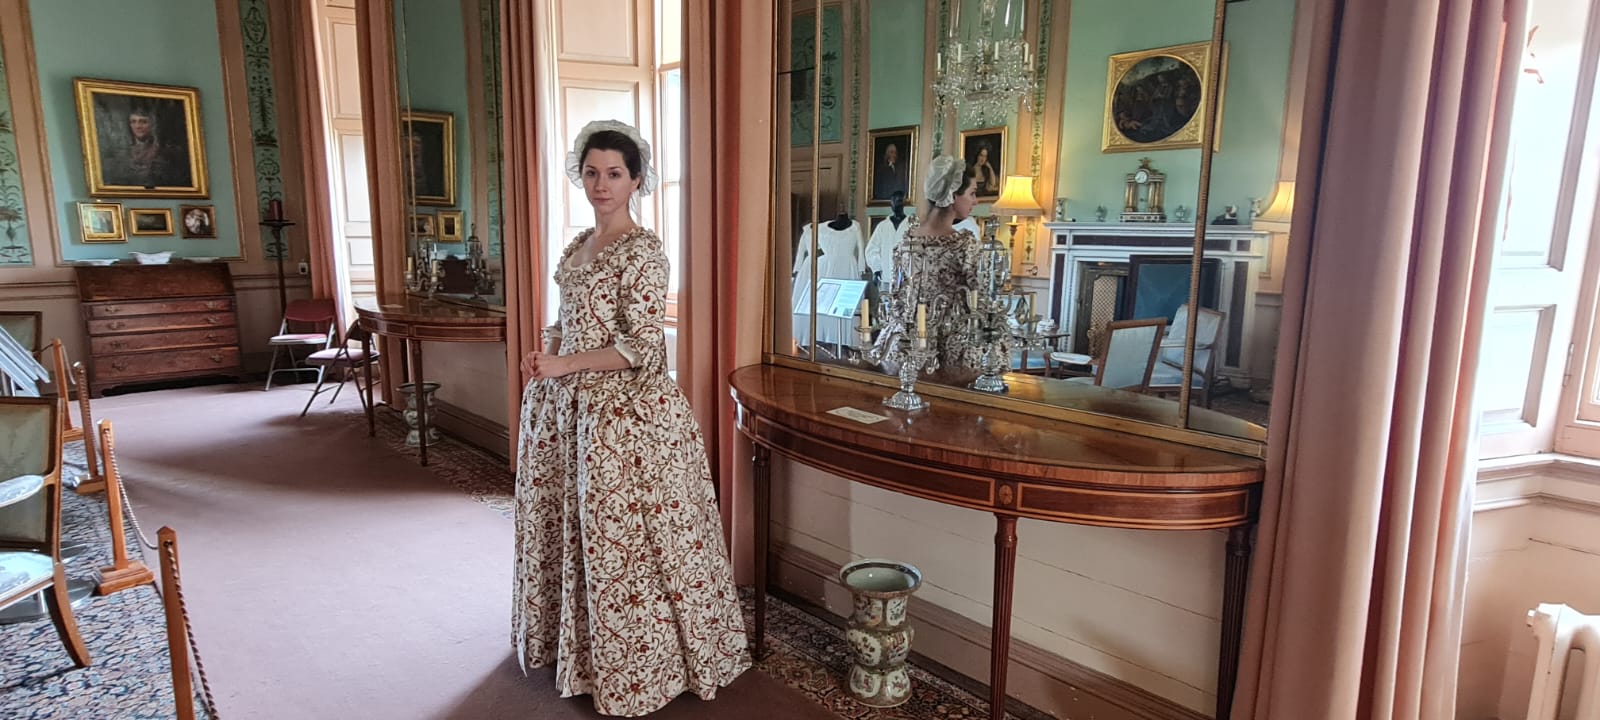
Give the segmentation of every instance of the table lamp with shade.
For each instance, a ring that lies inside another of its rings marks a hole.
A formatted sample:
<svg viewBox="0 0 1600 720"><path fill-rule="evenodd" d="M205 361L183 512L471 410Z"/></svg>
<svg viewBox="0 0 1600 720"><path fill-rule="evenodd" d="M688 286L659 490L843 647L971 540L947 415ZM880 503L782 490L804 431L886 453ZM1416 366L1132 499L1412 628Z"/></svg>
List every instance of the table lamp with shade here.
<svg viewBox="0 0 1600 720"><path fill-rule="evenodd" d="M1293 181L1279 181L1271 202L1266 210L1252 221L1252 228L1275 233L1289 233L1292 216L1295 190Z"/></svg>
<svg viewBox="0 0 1600 720"><path fill-rule="evenodd" d="M1009 238L1013 247L1017 236L1020 217L1034 217L1042 214L1042 209L1034 197L1033 178L1028 176L1014 176L1006 176L1000 197L991 207L992 213L1011 216L1007 226L1010 233ZM1032 234L1029 232L1022 256L1032 266L1033 249Z"/></svg>

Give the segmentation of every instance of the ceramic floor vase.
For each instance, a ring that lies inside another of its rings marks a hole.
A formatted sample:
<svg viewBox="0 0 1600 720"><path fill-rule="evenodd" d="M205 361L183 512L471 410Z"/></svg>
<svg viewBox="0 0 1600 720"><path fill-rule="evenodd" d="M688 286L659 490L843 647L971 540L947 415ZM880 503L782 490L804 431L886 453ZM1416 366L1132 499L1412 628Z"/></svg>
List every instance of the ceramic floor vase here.
<svg viewBox="0 0 1600 720"><path fill-rule="evenodd" d="M907 603L921 583L920 570L910 565L890 560L866 559L845 565L839 572L840 581L853 595L853 610L848 624L847 639L853 655L846 688L859 703L875 707L893 707L905 702L911 697L912 685L907 662L915 629L907 622Z"/></svg>
<svg viewBox="0 0 1600 720"><path fill-rule="evenodd" d="M405 444L409 447L419 447L419 441L417 403L414 383L406 383L398 386L398 391L406 398L403 415L408 428ZM429 417L428 440L430 444L438 442L440 438L439 433L434 421L436 417L435 412L434 397L440 385L435 382L423 382L423 393Z"/></svg>

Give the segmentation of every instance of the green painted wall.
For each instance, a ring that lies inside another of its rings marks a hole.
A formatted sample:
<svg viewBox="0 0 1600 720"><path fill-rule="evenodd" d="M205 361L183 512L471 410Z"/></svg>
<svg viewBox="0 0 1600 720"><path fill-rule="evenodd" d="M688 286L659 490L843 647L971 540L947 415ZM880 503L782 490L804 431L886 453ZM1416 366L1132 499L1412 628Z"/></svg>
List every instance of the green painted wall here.
<svg viewBox="0 0 1600 720"><path fill-rule="evenodd" d="M867 128L872 129L921 124L923 114L922 103L925 86L923 74L923 61L926 12L924 0L872 0L868 6L869 13L867 38L870 100L867 104ZM927 137L918 139L927 143Z"/></svg>
<svg viewBox="0 0 1600 720"><path fill-rule="evenodd" d="M31 240L23 192L9 87L6 82L3 52L0 52L0 229L0 266L29 266L33 264Z"/></svg>
<svg viewBox="0 0 1600 720"><path fill-rule="evenodd" d="M816 54L816 15L812 12L796 14L791 32L791 67L796 69L791 82L791 146L809 146L813 135L812 116L816 90L813 84L820 76L822 112L817 117L820 127L818 131L821 143L839 142L844 122L841 97L846 80L841 74L843 41L842 15L837 4L824 7L822 18L822 65L820 74L815 72Z"/></svg>
<svg viewBox="0 0 1600 720"><path fill-rule="evenodd" d="M1180 204L1192 210L1197 203L1200 154L1198 149L1140 152L1101 152L1108 58L1112 54L1208 40L1211 33L1211 6L1191 0L1076 0L1071 3L1066 78L1057 196L1068 198L1068 215L1080 221L1094 221L1096 206L1105 206L1112 221L1121 210L1124 175L1137 167L1141 157L1150 157L1153 166L1167 175L1166 207L1170 217ZM1214 156L1211 216L1219 214L1223 205L1238 205L1241 218L1248 218L1248 198L1269 196L1274 186L1281 142L1294 9L1292 0L1256 0L1228 5L1228 58L1223 98L1221 151Z"/></svg>
<svg viewBox="0 0 1600 720"><path fill-rule="evenodd" d="M230 146L215 2L211 0L165 0L157 10L149 4L112 0L54 0L30 4L36 60L63 259L126 258L129 251L154 252L173 250L180 256L241 256L233 185L234 169ZM214 204L218 239L183 239L178 235L153 237L132 237L120 244L82 244L75 203L89 200L72 83L74 76L197 87L211 198L202 200L108 198L130 208L172 208L176 226L179 204Z"/></svg>
<svg viewBox="0 0 1600 720"><path fill-rule="evenodd" d="M456 205L452 208L425 206L418 209L424 213L455 209L465 212L465 222L470 222L473 210L472 183L472 159L467 72L468 54L461 0L397 0L395 8L397 67L401 107L422 111L447 112L454 116L456 164ZM441 245L441 250L465 256L465 243Z"/></svg>

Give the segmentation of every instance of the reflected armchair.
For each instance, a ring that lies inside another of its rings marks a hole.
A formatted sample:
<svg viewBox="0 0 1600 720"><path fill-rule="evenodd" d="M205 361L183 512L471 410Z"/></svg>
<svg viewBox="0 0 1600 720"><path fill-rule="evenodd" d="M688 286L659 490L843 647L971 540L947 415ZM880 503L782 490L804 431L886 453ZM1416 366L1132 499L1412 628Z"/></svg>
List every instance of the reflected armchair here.
<svg viewBox="0 0 1600 720"><path fill-rule="evenodd" d="M43 591L50 617L75 667L86 667L92 662L73 615L61 550L61 447L59 414L65 412L62 399L14 398L0 398L0 608L5 608Z"/></svg>
<svg viewBox="0 0 1600 720"><path fill-rule="evenodd" d="M1202 406L1209 408L1211 404L1211 392L1215 382L1215 350L1224 324L1225 312L1201 308L1198 315L1194 353L1194 372L1191 379L1191 392L1198 392ZM1184 347L1187 335L1189 305L1184 304L1177 309L1171 330L1161 343L1158 361L1153 369L1148 390L1156 394L1178 394L1181 390L1183 373Z"/></svg>
<svg viewBox="0 0 1600 720"><path fill-rule="evenodd" d="M1160 347L1159 343L1166 326L1164 318L1112 322L1107 325L1107 337L1105 355L1093 362L1094 372L1092 377L1069 377L1068 382L1086 383L1143 393L1147 389Z"/></svg>

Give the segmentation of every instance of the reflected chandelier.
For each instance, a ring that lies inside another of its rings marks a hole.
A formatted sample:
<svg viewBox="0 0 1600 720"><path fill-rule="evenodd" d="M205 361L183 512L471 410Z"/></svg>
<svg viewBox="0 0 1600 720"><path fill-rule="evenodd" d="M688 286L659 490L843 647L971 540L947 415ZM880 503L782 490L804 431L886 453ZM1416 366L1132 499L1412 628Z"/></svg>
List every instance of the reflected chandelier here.
<svg viewBox="0 0 1600 720"><path fill-rule="evenodd" d="M937 55L933 89L939 109L954 108L961 112L963 123L981 127L1006 124L1019 105L1033 112L1036 81L1031 51L1023 33L1025 0L1017 3L1021 6L1012 18L1011 0L1007 0L1005 15L1002 19L1003 37L995 37L996 0L982 0L979 25L972 37L962 40L958 24L960 0L954 3L948 35Z"/></svg>

